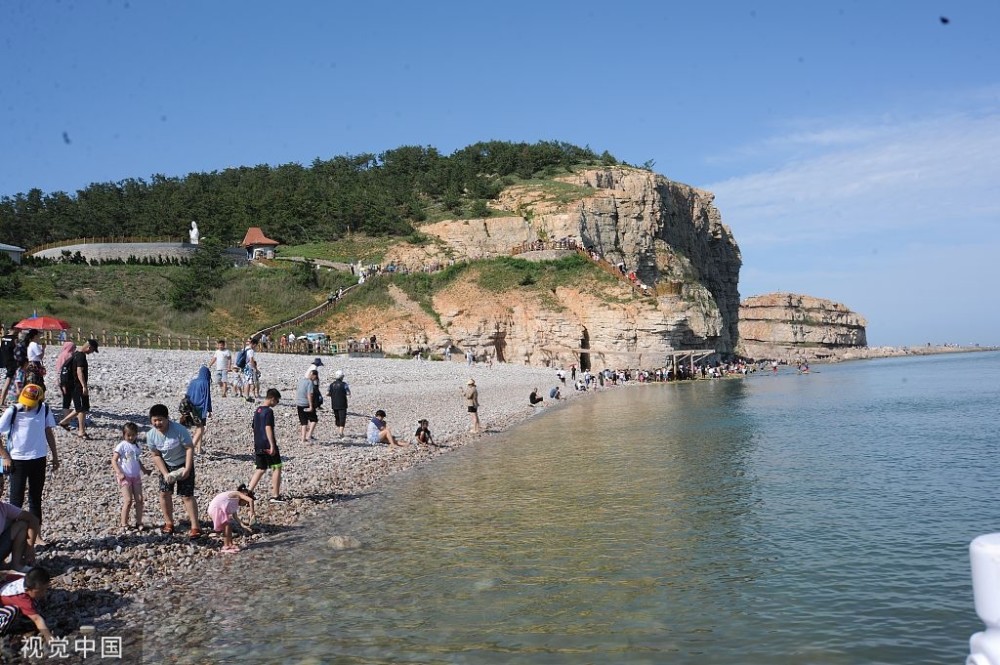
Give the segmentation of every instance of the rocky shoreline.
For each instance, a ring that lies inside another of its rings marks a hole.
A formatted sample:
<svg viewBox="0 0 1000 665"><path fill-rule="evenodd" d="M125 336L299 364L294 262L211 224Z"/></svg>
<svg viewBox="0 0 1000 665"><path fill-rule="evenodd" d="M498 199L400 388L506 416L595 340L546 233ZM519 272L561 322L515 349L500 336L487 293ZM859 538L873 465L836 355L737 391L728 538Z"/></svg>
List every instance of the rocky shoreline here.
<svg viewBox="0 0 1000 665"><path fill-rule="evenodd" d="M162 522L155 475L143 480L145 531L119 528L120 496L109 462L124 422L135 421L143 433L149 428L148 408L155 403L167 404L173 416L189 381L210 355L205 352L107 348L90 357L91 394L93 422L87 441L58 429L56 440L62 468L48 474L43 500L44 518L42 535L47 544L38 548L38 562L56 576L42 612L54 634L73 640L92 625L96 636L142 633L141 600L145 595L195 571L208 560L221 555L221 538L213 535L190 541L180 500L175 498L176 535L160 534ZM277 437L285 464L281 486L287 503L267 503L268 476L258 485L258 521L256 532L237 541L246 547L236 558L254 558L256 545L279 536L318 510L365 493L383 479L482 437L468 434L468 416L461 393L469 377L476 379L482 405L480 414L487 437L545 411L528 406L527 394L536 386L545 394L558 382L553 369L503 364L467 366L464 362L443 362L325 357L320 377L325 389L335 369L343 369L352 392L345 440L338 439L329 408L321 411L315 441L300 443L293 388L308 368L313 356L264 354L259 357L262 389L278 387L284 399L276 409ZM223 398L213 389L213 412L204 441L204 452L195 459L197 497L202 531L212 532L207 506L214 495L248 481L253 470L251 419L255 406L234 396ZM409 448L367 445L363 435L371 412L382 407L394 432L411 440ZM439 447L420 447L411 442L419 418L428 418ZM46 354L51 384L56 348L52 348ZM16 637L7 646L8 657L21 647ZM59 412L60 401L53 391L47 402ZM569 400L583 395L563 389Z"/></svg>

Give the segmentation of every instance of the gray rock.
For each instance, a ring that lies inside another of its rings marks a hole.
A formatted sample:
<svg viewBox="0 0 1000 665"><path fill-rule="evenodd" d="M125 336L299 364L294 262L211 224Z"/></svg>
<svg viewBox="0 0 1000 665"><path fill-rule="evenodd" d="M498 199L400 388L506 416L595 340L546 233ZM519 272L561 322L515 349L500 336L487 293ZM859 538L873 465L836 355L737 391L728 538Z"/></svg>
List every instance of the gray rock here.
<svg viewBox="0 0 1000 665"><path fill-rule="evenodd" d="M331 549L338 550L356 549L361 547L362 543L357 538L350 536L334 535L328 539L327 544Z"/></svg>

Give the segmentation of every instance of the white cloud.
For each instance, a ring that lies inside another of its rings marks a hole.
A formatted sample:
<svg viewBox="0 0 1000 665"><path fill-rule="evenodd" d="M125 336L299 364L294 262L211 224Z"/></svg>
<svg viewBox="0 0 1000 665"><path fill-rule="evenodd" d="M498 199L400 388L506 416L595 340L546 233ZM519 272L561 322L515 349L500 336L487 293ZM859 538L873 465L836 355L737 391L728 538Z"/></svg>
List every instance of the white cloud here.
<svg viewBox="0 0 1000 665"><path fill-rule="evenodd" d="M812 138L798 133L772 140L814 145L813 153L771 169L733 178L706 186L717 195L717 203L726 221L733 227L741 244L752 246L792 245L832 239L854 239L874 233L900 229L929 234L951 231L955 222L980 225L996 212L1000 198L1000 185L996 165L1000 149L1000 112L984 114L949 114L892 127L841 127L811 133Z"/></svg>
<svg viewBox="0 0 1000 665"><path fill-rule="evenodd" d="M1000 313L993 305L992 289L1000 280L1000 104L995 96L983 93L977 101L989 104L961 112L939 113L892 123L883 118L862 123L797 128L753 145L744 154L756 152L758 161L769 144L777 149L769 166L707 186L744 252L739 291L745 296L782 289L837 300L868 317L870 344L912 344L933 341L999 343ZM776 148L795 146L796 156L791 158Z"/></svg>

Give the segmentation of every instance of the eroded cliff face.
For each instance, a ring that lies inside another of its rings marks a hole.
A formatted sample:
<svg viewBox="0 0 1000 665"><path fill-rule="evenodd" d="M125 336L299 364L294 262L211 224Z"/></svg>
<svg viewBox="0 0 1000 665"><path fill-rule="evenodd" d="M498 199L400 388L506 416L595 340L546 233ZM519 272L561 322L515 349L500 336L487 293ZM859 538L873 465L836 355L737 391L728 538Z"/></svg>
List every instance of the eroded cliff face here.
<svg viewBox="0 0 1000 665"><path fill-rule="evenodd" d="M460 348L494 349L501 338L505 360L535 364L578 362L582 343L614 356L616 366L637 366L640 355L644 366L661 366L670 350L713 349L723 353L733 353L738 337L740 252L732 234L713 204L713 195L640 169L616 168L586 170L544 185L512 187L504 191L494 205L508 215L484 219L449 220L423 226L420 230L438 239L436 246L396 246L385 259L416 268L436 259L508 257L512 248L526 241L574 239L614 264L622 263L656 291L657 298L633 299L627 287L623 287L624 304L609 304L608 299L577 289L559 289L543 301L532 302L528 293L467 293L465 297L441 295L433 302L442 322L437 331L428 330L428 346L436 347L431 338L450 339Z"/></svg>
<svg viewBox="0 0 1000 665"><path fill-rule="evenodd" d="M740 343L739 350L742 355L757 358L774 358L792 360L799 358L812 358L819 359L839 356L846 350L867 346L865 327L867 323L863 317L839 303L809 296L789 293L774 293L748 298L741 304L739 325Z"/></svg>
<svg viewBox="0 0 1000 665"><path fill-rule="evenodd" d="M491 357L500 361L541 366L579 366L594 369L629 367L661 367L672 350L703 348L705 338L719 337L716 317L704 315L705 308L693 301L684 305L670 301L666 304L654 298L633 298L630 287L614 283L589 283L574 287L557 287L553 291L511 290L499 295L477 285L478 272L472 270L435 295L432 302L437 321L395 285L388 288L395 305L389 310L363 310L348 317L333 315L324 327L338 337L376 334L387 352L402 355L428 351L440 354L449 343L453 345L458 358L469 348L480 357Z"/></svg>

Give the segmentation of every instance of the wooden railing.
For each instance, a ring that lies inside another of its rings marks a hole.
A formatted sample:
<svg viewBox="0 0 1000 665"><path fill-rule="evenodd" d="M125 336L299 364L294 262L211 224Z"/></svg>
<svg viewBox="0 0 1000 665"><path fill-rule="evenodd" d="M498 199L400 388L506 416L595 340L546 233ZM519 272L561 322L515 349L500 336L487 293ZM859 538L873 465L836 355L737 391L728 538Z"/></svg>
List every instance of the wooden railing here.
<svg viewBox="0 0 1000 665"><path fill-rule="evenodd" d="M575 250L579 252L582 248L575 240L567 239L568 240L550 241L544 241L540 240L532 241L526 241L518 245L511 249L511 255L515 256L522 253L534 251L559 250Z"/></svg>

